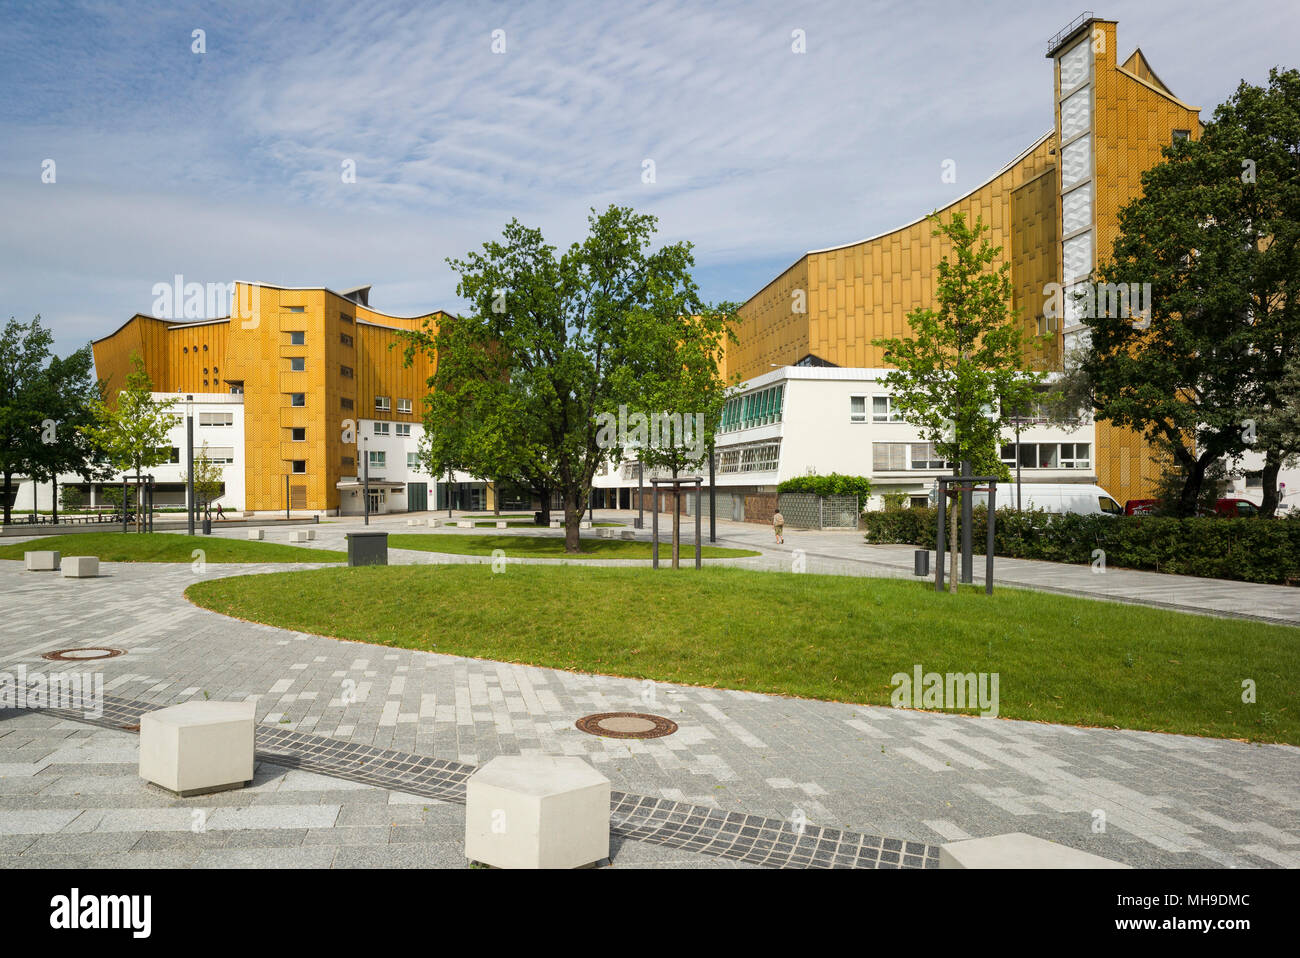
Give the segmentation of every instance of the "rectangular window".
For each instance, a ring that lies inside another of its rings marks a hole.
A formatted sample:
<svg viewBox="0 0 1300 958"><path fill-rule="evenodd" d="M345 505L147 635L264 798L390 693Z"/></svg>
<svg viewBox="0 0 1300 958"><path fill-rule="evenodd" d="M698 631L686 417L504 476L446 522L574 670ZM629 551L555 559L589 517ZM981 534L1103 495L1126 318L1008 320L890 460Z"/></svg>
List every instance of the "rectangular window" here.
<svg viewBox="0 0 1300 958"><path fill-rule="evenodd" d="M296 427L291 429L291 440L297 442L302 442L306 441L306 429L303 427Z"/></svg>
<svg viewBox="0 0 1300 958"><path fill-rule="evenodd" d="M879 443L873 443L873 470L878 472L889 471L905 471L908 467L909 444L905 443Z"/></svg>
<svg viewBox="0 0 1300 958"><path fill-rule="evenodd" d="M872 401L872 422L901 422L903 418L890 396L873 396Z"/></svg>
<svg viewBox="0 0 1300 958"><path fill-rule="evenodd" d="M229 412L200 412L199 417L199 425L203 426L222 427L233 426L233 413Z"/></svg>
<svg viewBox="0 0 1300 958"><path fill-rule="evenodd" d="M354 378L354 372L352 367L340 365L340 377L350 379Z"/></svg>
<svg viewBox="0 0 1300 958"><path fill-rule="evenodd" d="M399 398L397 401L397 412L400 413L410 414L412 411L412 404L410 399L405 399Z"/></svg>
<svg viewBox="0 0 1300 958"><path fill-rule="evenodd" d="M408 452L407 457L407 466L409 470L417 472L420 471L420 466L418 453L414 452Z"/></svg>
<svg viewBox="0 0 1300 958"><path fill-rule="evenodd" d="M397 423L395 426L395 435L398 437L405 437L409 438L411 435L411 423Z"/></svg>
<svg viewBox="0 0 1300 958"><path fill-rule="evenodd" d="M306 474L306 464L305 460L292 460L292 474Z"/></svg>
<svg viewBox="0 0 1300 958"><path fill-rule="evenodd" d="M347 314L340 312L340 320L344 323L349 324L353 324L353 318Z"/></svg>
<svg viewBox="0 0 1300 958"><path fill-rule="evenodd" d="M290 345L305 345L305 331L292 331L289 333L290 337Z"/></svg>
<svg viewBox="0 0 1300 958"><path fill-rule="evenodd" d="M1176 129L1172 131L1172 141L1175 143L1190 139L1190 130L1184 129Z"/></svg>
<svg viewBox="0 0 1300 958"><path fill-rule="evenodd" d="M305 407L305 393L290 393L290 404L294 407Z"/></svg>
<svg viewBox="0 0 1300 958"><path fill-rule="evenodd" d="M373 434L379 436L386 436L390 435L390 424L387 422L381 422L377 421L373 423Z"/></svg>
<svg viewBox="0 0 1300 958"><path fill-rule="evenodd" d="M391 409L390 398L385 396L375 396L375 406L376 410L387 411Z"/></svg>
<svg viewBox="0 0 1300 958"><path fill-rule="evenodd" d="M355 461L353 457L349 456L343 456L341 460L342 466L347 467L355 467Z"/></svg>
<svg viewBox="0 0 1300 958"><path fill-rule="evenodd" d="M290 357L290 367L291 371L305 371L305 357Z"/></svg>
<svg viewBox="0 0 1300 958"><path fill-rule="evenodd" d="M172 464L177 464L181 461L179 455L180 451L178 447L171 447L169 462Z"/></svg>
<svg viewBox="0 0 1300 958"><path fill-rule="evenodd" d="M351 335L344 333L340 333L340 341L341 345L351 347L354 345L354 341Z"/></svg>
<svg viewBox="0 0 1300 958"><path fill-rule="evenodd" d="M1020 467L1035 468L1037 461L1037 444L1030 443L1028 444L1021 444L1018 449L1019 463Z"/></svg>
<svg viewBox="0 0 1300 958"><path fill-rule="evenodd" d="M912 443L911 448L911 470L942 470L945 466L944 460L939 457L933 443Z"/></svg>
<svg viewBox="0 0 1300 958"><path fill-rule="evenodd" d="M382 450L368 450L368 456L369 466L372 468L382 468L386 466L386 452Z"/></svg>
<svg viewBox="0 0 1300 958"><path fill-rule="evenodd" d="M1014 467L1016 460L1016 446L1014 442L1009 444L1002 444L1000 447L1000 459L1004 464Z"/></svg>
<svg viewBox="0 0 1300 958"><path fill-rule="evenodd" d="M852 396L850 399L850 422L863 423L867 422L866 409L866 396Z"/></svg>
<svg viewBox="0 0 1300 958"><path fill-rule="evenodd" d="M341 397L340 401L342 409L352 410L354 407L354 403L353 399L346 397Z"/></svg>
<svg viewBox="0 0 1300 958"><path fill-rule="evenodd" d="M305 310L305 306L299 305L292 305L285 307L289 312L294 313L303 313Z"/></svg>
<svg viewBox="0 0 1300 958"><path fill-rule="evenodd" d="M1060 445L1059 468L1090 469L1090 443L1065 443Z"/></svg>
<svg viewBox="0 0 1300 958"><path fill-rule="evenodd" d="M213 463L233 463L234 459L234 447L209 446L206 450L206 455L208 460ZM194 452L196 461L201 458L205 454L203 448L196 448Z"/></svg>

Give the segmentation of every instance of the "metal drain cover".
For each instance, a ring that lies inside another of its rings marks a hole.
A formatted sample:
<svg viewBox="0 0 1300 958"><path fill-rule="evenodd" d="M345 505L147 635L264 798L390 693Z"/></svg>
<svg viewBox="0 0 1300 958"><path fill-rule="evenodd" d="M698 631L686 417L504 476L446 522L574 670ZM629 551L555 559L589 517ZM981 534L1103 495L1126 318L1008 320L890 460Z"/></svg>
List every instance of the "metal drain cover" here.
<svg viewBox="0 0 1300 958"><path fill-rule="evenodd" d="M641 713L625 712L596 713L579 719L575 724L578 729L593 735L616 738L650 739L665 736L677 731L678 725L667 718Z"/></svg>
<svg viewBox="0 0 1300 958"><path fill-rule="evenodd" d="M125 654L125 650L108 648L73 648L44 653L41 658L54 661L86 661L111 658Z"/></svg>

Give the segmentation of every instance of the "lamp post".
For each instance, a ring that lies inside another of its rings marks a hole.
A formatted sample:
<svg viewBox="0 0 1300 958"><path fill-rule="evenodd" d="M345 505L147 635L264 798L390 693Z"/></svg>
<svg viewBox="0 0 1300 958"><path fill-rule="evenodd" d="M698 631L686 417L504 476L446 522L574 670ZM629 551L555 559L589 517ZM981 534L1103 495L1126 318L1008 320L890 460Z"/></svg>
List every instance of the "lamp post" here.
<svg viewBox="0 0 1300 958"><path fill-rule="evenodd" d="M637 471L638 479L638 516L635 527L639 529L644 528L643 475L643 462L638 455Z"/></svg>
<svg viewBox="0 0 1300 958"><path fill-rule="evenodd" d="M187 471L186 475L187 493L187 533L192 537L195 533L195 519L194 464L193 449L194 445L193 402L193 395L186 395L186 424L187 432L186 453Z"/></svg>
<svg viewBox="0 0 1300 958"><path fill-rule="evenodd" d="M710 507L709 542L716 542L716 500L715 467L716 448L711 441L709 453L709 503Z"/></svg>
<svg viewBox="0 0 1300 958"><path fill-rule="evenodd" d="M369 526L368 470L368 436L362 436L362 455L363 461L362 465L363 477L363 497L364 525Z"/></svg>

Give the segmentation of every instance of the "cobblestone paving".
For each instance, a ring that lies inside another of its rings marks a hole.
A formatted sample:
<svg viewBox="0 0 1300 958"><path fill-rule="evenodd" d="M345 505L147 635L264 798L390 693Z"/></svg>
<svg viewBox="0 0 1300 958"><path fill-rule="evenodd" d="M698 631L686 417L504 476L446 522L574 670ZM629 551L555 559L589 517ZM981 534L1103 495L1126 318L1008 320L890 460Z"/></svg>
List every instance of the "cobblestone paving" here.
<svg viewBox="0 0 1300 958"><path fill-rule="evenodd" d="M1077 728L997 719L977 719L628 680L365 645L236 621L188 605L181 593L199 577L306 568L297 566L179 565L104 563L99 580L64 580L54 575L23 572L19 562L0 562L0 669L100 669L109 694L167 705L207 693L212 699L257 700L259 721L324 736L478 765L498 754L540 752L583 756L610 778L614 788L643 795L926 843L1023 831L1134 865L1300 866L1300 749L1148 733ZM681 726L676 734L647 741L597 738L574 729L574 720L588 713L625 710L663 713ZM38 656L51 649L103 644L129 653L91 665L47 662ZM15 748L0 738L0 785L10 790ZM349 523L321 525L316 547L338 547ZM475 561L479 559L394 551L393 561ZM405 531L404 524L387 519L389 531ZM751 566L784 559L738 560Z"/></svg>

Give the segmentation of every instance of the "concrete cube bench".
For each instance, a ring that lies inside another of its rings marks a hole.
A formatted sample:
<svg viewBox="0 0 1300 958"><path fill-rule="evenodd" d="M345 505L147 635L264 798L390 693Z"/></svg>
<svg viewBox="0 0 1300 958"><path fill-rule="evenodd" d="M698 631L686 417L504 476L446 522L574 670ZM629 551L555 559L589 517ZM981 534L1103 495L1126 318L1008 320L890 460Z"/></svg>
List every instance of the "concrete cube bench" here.
<svg viewBox="0 0 1300 958"><path fill-rule="evenodd" d="M91 578L99 576L99 558L94 556L71 556L61 558L61 573L63 578Z"/></svg>
<svg viewBox="0 0 1300 958"><path fill-rule="evenodd" d="M24 555L25 571L57 571L60 566L60 553L56 551L25 551Z"/></svg>
<svg viewBox="0 0 1300 958"><path fill-rule="evenodd" d="M612 539L616 530L612 528L603 528L599 530L599 537L607 539Z"/></svg>
<svg viewBox="0 0 1300 958"><path fill-rule="evenodd" d="M1023 833L1010 833L996 836L952 842L940 846L939 868L951 869L1128 869L1130 866Z"/></svg>
<svg viewBox="0 0 1300 958"><path fill-rule="evenodd" d="M628 529L620 530L620 538L624 540L635 540L636 536L634 530Z"/></svg>
<svg viewBox="0 0 1300 958"><path fill-rule="evenodd" d="M433 528L438 528L442 520L435 518L428 518L428 527Z"/></svg>
<svg viewBox="0 0 1300 958"><path fill-rule="evenodd" d="M421 519L409 519L405 522L408 527L415 526L419 526L423 524Z"/></svg>
<svg viewBox="0 0 1300 958"><path fill-rule="evenodd" d="M251 529L247 530L247 537L251 540L263 540L265 536L265 531L259 528L257 529Z"/></svg>
<svg viewBox="0 0 1300 958"><path fill-rule="evenodd" d="M255 702L193 701L143 714L140 721L139 776L183 797L242 787L253 780Z"/></svg>
<svg viewBox="0 0 1300 958"><path fill-rule="evenodd" d="M556 519L551 519L549 523L549 528L560 528L560 520Z"/></svg>
<svg viewBox="0 0 1300 958"><path fill-rule="evenodd" d="M475 527L475 524L473 520L459 520L456 524L458 528L469 528L471 529Z"/></svg>
<svg viewBox="0 0 1300 958"><path fill-rule="evenodd" d="M508 528L508 522L504 520L497 520L496 523L496 528L500 529L504 529Z"/></svg>
<svg viewBox="0 0 1300 958"><path fill-rule="evenodd" d="M308 530L293 530L290 535L290 542L305 542L309 541Z"/></svg>
<svg viewBox="0 0 1300 958"><path fill-rule="evenodd" d="M543 869L585 867L609 857L610 782L582 759L572 756L500 756L489 761L467 780L465 857L477 862L501 868Z"/></svg>
<svg viewBox="0 0 1300 958"><path fill-rule="evenodd" d="M310 528L305 530L307 539L309 541L314 541L316 538L316 531L314 528Z"/></svg>
<svg viewBox="0 0 1300 958"><path fill-rule="evenodd" d="M585 530L592 528L592 522L588 520L581 520L579 526L580 524L580 529Z"/></svg>

